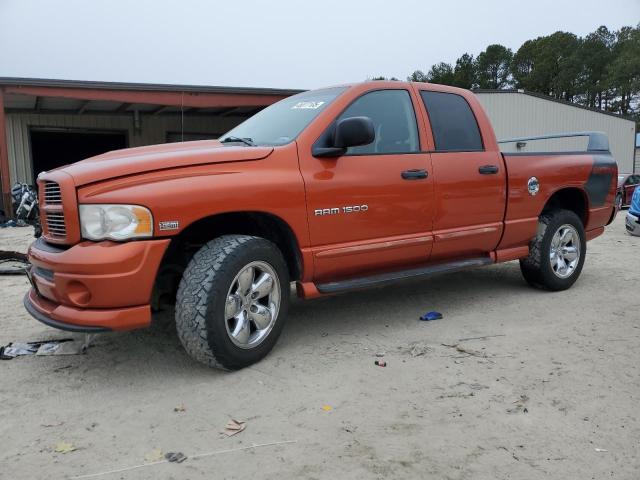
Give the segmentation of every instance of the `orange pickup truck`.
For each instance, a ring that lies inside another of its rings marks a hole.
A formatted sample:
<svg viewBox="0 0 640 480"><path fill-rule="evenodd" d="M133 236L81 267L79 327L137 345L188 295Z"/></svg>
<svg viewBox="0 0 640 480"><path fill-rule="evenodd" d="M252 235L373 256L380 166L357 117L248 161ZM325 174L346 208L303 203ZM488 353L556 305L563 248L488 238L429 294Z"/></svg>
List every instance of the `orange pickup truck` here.
<svg viewBox="0 0 640 480"><path fill-rule="evenodd" d="M605 134L585 132L557 136L584 136L589 144L583 151L502 153L489 121L476 97L469 91L432 84L395 82L370 82L304 92L270 106L216 140L134 148L111 152L41 174L38 180L44 235L29 248L32 286L23 303L34 318L60 329L90 332L132 329L149 326L154 318L175 318L177 333L187 352L198 361L224 369L238 369L258 361L271 350L284 326L290 299L290 282L296 282L298 296L310 298L477 266L519 259L524 278L530 285L556 291L569 288L579 277L586 256L586 242L598 236L614 218L617 171ZM545 137L506 140L510 142L534 141Z"/></svg>

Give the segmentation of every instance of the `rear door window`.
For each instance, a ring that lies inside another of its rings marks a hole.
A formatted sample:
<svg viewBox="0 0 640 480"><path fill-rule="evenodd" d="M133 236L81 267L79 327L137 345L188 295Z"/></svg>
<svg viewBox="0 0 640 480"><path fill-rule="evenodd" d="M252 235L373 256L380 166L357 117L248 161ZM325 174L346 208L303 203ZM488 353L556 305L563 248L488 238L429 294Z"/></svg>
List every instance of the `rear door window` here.
<svg viewBox="0 0 640 480"><path fill-rule="evenodd" d="M483 145L477 121L467 101L460 95L448 93L422 90L420 94L427 110L433 134L436 151L483 151Z"/></svg>

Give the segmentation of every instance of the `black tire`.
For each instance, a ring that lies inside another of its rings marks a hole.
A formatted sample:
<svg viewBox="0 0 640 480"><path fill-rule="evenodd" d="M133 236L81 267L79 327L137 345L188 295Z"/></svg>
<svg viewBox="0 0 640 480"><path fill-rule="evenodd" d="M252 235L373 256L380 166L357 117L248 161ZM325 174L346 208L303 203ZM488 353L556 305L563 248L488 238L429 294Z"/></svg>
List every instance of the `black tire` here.
<svg viewBox="0 0 640 480"><path fill-rule="evenodd" d="M616 196L615 201L615 205L618 210L622 210L623 206L624 206L623 204L622 193L618 193Z"/></svg>
<svg viewBox="0 0 640 480"><path fill-rule="evenodd" d="M288 270L284 259L280 251L273 243L261 238L242 235L226 235L208 242L195 254L185 270L178 290L176 302L176 328L180 341L189 355L196 360L210 366L227 370L236 370L257 362L269 353L275 344L281 332L287 317L290 291ZM225 317L225 306L228 293L237 274L251 262L265 262L276 272L280 294L280 306L273 326L262 342L252 348L239 348L231 339L227 331L227 321Z"/></svg>
<svg viewBox="0 0 640 480"><path fill-rule="evenodd" d="M530 285L551 291L559 291L568 289L574 284L580 275L583 267L587 249L584 227L580 218L572 211L559 209L540 215L537 234L530 244L530 252L528 258L520 260L520 266L523 277ZM563 225L571 225L577 231L580 243L580 255L576 267L568 277L562 278L555 273L552 267L550 259L551 243L554 235Z"/></svg>

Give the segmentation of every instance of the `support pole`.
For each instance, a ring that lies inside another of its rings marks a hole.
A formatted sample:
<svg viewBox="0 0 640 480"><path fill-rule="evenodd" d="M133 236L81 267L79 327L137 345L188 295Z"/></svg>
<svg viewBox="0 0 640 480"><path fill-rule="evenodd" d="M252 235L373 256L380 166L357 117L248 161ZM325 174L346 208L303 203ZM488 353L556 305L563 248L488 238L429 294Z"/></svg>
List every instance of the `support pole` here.
<svg viewBox="0 0 640 480"><path fill-rule="evenodd" d="M11 203L11 187L10 172L7 145L5 113L4 96L4 89L0 89L0 168L1 192L2 208L4 209L7 216L13 217L13 211Z"/></svg>

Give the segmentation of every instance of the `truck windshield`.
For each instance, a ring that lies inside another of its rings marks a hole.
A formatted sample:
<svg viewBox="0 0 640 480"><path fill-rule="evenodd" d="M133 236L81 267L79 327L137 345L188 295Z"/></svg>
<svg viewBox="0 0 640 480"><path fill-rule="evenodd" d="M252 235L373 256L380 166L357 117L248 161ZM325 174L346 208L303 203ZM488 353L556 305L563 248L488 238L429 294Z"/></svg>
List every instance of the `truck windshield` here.
<svg viewBox="0 0 640 480"><path fill-rule="evenodd" d="M264 145L273 146L286 144L294 140L311 121L315 118L334 100L345 91L347 87L336 87L332 88L304 92L282 100L266 108L225 134L221 136L219 140L225 143L232 143L239 142L256 145Z"/></svg>

